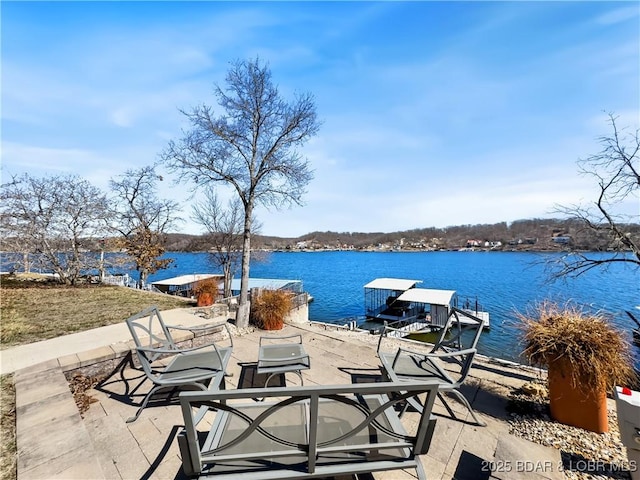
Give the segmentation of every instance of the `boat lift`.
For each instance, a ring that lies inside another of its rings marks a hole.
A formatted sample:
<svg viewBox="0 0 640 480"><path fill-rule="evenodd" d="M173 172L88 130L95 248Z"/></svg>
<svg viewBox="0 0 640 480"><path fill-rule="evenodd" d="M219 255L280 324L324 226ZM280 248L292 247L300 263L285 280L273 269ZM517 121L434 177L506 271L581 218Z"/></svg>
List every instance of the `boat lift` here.
<svg viewBox="0 0 640 480"><path fill-rule="evenodd" d="M483 323L483 328L488 329L490 325L488 312L482 311L477 301L473 305L468 300L464 302L463 308L460 308L457 294L455 290L425 289L415 287L421 281L389 278L379 278L365 285L365 309L367 320L375 322L382 322L407 334L425 330L435 330L445 327L451 308L456 307L460 313L457 316L460 324L475 323L479 318Z"/></svg>

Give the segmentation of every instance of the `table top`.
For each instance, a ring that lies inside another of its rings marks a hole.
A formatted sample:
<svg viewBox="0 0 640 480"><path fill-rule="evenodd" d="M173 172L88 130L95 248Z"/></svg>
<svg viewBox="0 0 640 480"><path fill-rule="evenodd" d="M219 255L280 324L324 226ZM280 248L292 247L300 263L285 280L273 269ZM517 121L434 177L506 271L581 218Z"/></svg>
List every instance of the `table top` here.
<svg viewBox="0 0 640 480"><path fill-rule="evenodd" d="M310 368L310 359L302 344L296 343L285 343L281 344L265 344L260 346L257 373L278 372L285 372Z"/></svg>

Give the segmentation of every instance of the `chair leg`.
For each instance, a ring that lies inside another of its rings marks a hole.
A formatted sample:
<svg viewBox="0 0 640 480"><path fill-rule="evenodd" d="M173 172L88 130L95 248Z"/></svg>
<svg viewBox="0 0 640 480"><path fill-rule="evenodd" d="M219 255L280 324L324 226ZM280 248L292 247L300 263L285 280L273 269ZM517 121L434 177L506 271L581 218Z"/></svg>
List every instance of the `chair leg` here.
<svg viewBox="0 0 640 480"><path fill-rule="evenodd" d="M460 391L456 390L450 390L459 400L463 405L465 405L477 425L482 426L487 426L486 422L483 421L478 418L475 412L468 401Z"/></svg>
<svg viewBox="0 0 640 480"><path fill-rule="evenodd" d="M182 460L182 464L183 470L186 476L191 477L197 474L193 468L191 455L188 447L188 443L185 432L186 431L182 430L177 437L179 449Z"/></svg>
<svg viewBox="0 0 640 480"><path fill-rule="evenodd" d="M131 423L135 421L139 416L142 411L147 405L152 395L162 389L172 388L172 391L167 398L170 399L171 397L178 388L188 386L192 386L204 391L206 391L207 387L200 383L196 382L192 382L192 383L180 385L181 386L161 385L157 385L152 388L147 394L144 399L141 405L138 409L135 415L127 419L125 423Z"/></svg>
<svg viewBox="0 0 640 480"><path fill-rule="evenodd" d="M440 400L452 418L457 419L457 417L454 412L449 405L446 399L441 392L438 391L437 396Z"/></svg>
<svg viewBox="0 0 640 480"><path fill-rule="evenodd" d="M401 418L407 410L409 406L409 402L407 401L405 401L398 415L399 418Z"/></svg>
<svg viewBox="0 0 640 480"><path fill-rule="evenodd" d="M417 456L416 459L417 461L416 472L418 480L427 480L426 472L425 471L421 461Z"/></svg>
<svg viewBox="0 0 640 480"><path fill-rule="evenodd" d="M139 416L142 410L146 407L151 396L163 387L164 386L154 386L147 394L143 400L142 404L141 405L138 409L135 415L131 417L126 420L126 423L131 423L135 421Z"/></svg>

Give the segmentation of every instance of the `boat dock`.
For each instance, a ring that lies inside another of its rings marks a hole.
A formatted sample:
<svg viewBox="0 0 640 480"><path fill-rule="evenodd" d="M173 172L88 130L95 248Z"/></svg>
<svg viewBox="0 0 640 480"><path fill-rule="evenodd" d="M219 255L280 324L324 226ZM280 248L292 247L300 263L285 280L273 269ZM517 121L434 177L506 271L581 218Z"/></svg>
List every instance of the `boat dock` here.
<svg viewBox="0 0 640 480"><path fill-rule="evenodd" d="M365 285L365 314L368 321L386 322L392 325L399 325L403 328L407 325L414 325L417 329L420 324L439 329L445 325L450 312L454 306L468 315L460 318L459 322L468 323L476 321L471 317L479 318L483 323L483 328L490 329L490 317L489 312L483 311L477 301L472 304L467 300L461 308L456 290L430 289L416 287L420 280L415 280L388 278L378 278Z"/></svg>

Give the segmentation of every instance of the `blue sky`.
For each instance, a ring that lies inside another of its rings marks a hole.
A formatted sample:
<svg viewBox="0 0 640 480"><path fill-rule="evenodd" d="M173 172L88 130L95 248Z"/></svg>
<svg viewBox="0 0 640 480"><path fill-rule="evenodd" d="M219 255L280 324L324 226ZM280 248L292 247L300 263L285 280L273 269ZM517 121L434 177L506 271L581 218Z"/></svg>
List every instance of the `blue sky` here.
<svg viewBox="0 0 640 480"><path fill-rule="evenodd" d="M280 211L258 210L263 235L297 236L314 231L383 232L437 226L485 223L551 216L554 205L587 202L595 198L593 181L577 174L577 159L599 151L598 136L611 133L605 112L616 113L619 125L638 129L640 113L640 3L634 2L203 2L1 2L2 51L2 179L25 172L33 176L75 173L106 190L109 178L155 162L169 140L178 138L186 125L179 111L203 103L214 105L213 83L223 84L230 60L260 58L268 63L282 96L291 99L294 91L312 92L323 127L303 150L315 173L302 206ZM159 193L184 204L182 232L201 233L201 229L190 221L192 197L187 185L174 185L167 174ZM637 203L626 206L637 213Z"/></svg>

